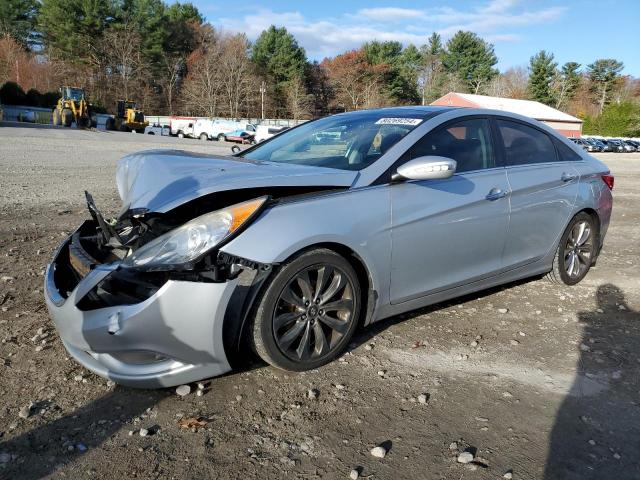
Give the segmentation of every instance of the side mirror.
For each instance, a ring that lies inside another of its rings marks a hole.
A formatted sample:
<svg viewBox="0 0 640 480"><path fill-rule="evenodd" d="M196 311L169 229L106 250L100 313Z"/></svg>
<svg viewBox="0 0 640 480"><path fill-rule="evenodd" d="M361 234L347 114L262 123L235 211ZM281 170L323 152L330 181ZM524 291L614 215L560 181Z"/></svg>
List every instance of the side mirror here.
<svg viewBox="0 0 640 480"><path fill-rule="evenodd" d="M445 179L450 178L455 172L457 164L455 160L446 157L436 156L422 156L407 162L399 167L396 172L392 176L392 181L411 180L422 180Z"/></svg>

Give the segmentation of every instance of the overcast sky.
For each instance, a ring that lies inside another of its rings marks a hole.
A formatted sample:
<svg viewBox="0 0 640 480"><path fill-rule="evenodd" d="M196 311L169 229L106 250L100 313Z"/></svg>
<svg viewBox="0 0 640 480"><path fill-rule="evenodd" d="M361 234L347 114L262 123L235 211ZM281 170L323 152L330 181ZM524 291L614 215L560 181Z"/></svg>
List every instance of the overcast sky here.
<svg viewBox="0 0 640 480"><path fill-rule="evenodd" d="M525 66L532 55L542 48L551 51L559 62L576 61L584 65L598 58L617 58L625 63L624 73L640 77L640 0L600 1L593 0L554 2L543 0L432 1L318 0L273 0L269 2L215 2L204 0L192 0L211 24L227 31L245 32L252 41L269 25L285 26L306 50L308 58L318 60L354 48L369 40L395 40L422 45L431 32L438 31L445 40L458 30L471 30L493 43L500 62L498 66L503 70L512 66Z"/></svg>

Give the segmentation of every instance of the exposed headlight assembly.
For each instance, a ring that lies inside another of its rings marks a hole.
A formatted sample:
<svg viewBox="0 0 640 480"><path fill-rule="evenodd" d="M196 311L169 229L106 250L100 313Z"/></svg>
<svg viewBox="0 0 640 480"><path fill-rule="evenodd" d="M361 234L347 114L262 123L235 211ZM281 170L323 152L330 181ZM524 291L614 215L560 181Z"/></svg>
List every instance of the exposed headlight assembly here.
<svg viewBox="0 0 640 480"><path fill-rule="evenodd" d="M266 195L255 199L233 205L229 207L202 215L156 238L138 249L123 261L123 266L156 269L187 264L198 260L207 252L229 238L261 210L268 198Z"/></svg>

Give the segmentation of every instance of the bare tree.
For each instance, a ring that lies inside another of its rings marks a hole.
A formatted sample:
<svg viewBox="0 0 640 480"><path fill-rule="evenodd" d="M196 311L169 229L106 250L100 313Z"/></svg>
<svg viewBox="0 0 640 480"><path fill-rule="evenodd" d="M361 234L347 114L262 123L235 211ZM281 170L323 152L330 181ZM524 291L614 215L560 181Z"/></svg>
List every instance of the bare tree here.
<svg viewBox="0 0 640 480"><path fill-rule="evenodd" d="M346 110L354 110L379 106L385 101L384 96L381 91L381 84L382 76L387 69L387 65L373 65L367 61L363 49L349 51L332 59L325 59L321 65L326 71L330 83L336 94L336 102Z"/></svg>
<svg viewBox="0 0 640 480"><path fill-rule="evenodd" d="M503 73L498 75L491 81L487 87L487 95L518 99L523 99L527 98L528 73L526 69L521 67L516 67L509 69Z"/></svg>
<svg viewBox="0 0 640 480"><path fill-rule="evenodd" d="M136 83L140 81L139 75L143 67L142 53L140 47L142 42L139 34L132 24L126 23L121 26L123 27L109 29L105 31L102 41L102 52L104 53L104 60L98 58L97 63L102 63L105 59L108 64L111 76L111 78L117 82L117 96L128 100L137 86Z"/></svg>
<svg viewBox="0 0 640 480"><path fill-rule="evenodd" d="M222 90L228 107L228 115L233 118L238 118L240 109L250 84L251 74L251 66L250 61L247 55L249 46L247 38L241 34L227 37L223 40L220 59L220 70Z"/></svg>
<svg viewBox="0 0 640 480"><path fill-rule="evenodd" d="M222 42L213 28L206 28L200 33L199 46L187 59L188 74L185 80L182 92L186 105L190 111L212 117L217 116L221 99L222 86L220 80L220 70L219 66Z"/></svg>
<svg viewBox="0 0 640 480"><path fill-rule="evenodd" d="M311 104L311 100L304 83L301 77L297 76L288 82L285 88L285 92L286 96L288 109L293 119L296 120L309 115Z"/></svg>
<svg viewBox="0 0 640 480"><path fill-rule="evenodd" d="M161 61L162 69L159 81L162 88L168 110L171 115L174 113L174 102L177 88L184 75L186 58L184 54L180 53L174 54L163 52Z"/></svg>

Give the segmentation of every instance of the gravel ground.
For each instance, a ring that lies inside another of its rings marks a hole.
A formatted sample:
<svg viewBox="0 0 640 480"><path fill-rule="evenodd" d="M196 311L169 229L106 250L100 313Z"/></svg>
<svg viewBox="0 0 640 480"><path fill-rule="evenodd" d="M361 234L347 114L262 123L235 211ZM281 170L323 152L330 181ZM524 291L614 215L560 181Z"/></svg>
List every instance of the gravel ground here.
<svg viewBox="0 0 640 480"><path fill-rule="evenodd" d="M42 274L53 249L86 215L82 191L89 190L108 214L120 209L113 178L117 159L129 152L153 148L180 148L198 152L225 153L230 146L191 140L61 129L0 127L0 478L258 478L347 479L354 468L362 477L376 479L494 479L501 478L528 479L640 479L640 374L640 240L640 154L599 154L616 176L614 215L599 264L578 287L557 287L535 278L387 320L359 333L341 360L315 371L297 374L278 371L250 359L245 369L205 383L202 395L177 396L174 390L141 391L115 386L83 369L67 355L48 318L42 296ZM387 451L383 459L371 454L377 445Z"/></svg>

